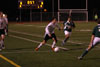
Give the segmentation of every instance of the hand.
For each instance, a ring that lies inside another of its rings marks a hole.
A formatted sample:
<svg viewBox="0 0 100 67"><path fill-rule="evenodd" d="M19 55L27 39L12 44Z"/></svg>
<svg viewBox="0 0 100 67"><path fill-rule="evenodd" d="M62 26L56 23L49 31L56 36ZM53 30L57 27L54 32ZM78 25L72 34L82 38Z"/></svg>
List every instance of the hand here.
<svg viewBox="0 0 100 67"><path fill-rule="evenodd" d="M59 28L59 32L61 29L62 28Z"/></svg>
<svg viewBox="0 0 100 67"><path fill-rule="evenodd" d="M68 26L68 29L71 29L71 26Z"/></svg>
<svg viewBox="0 0 100 67"><path fill-rule="evenodd" d="M50 38L51 36L52 38L51 34L48 34Z"/></svg>

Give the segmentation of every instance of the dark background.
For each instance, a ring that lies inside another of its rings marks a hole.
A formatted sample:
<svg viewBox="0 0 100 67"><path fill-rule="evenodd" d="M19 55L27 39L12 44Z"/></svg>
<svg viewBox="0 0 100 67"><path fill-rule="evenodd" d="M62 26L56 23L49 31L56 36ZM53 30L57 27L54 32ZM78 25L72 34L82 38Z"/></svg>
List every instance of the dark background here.
<svg viewBox="0 0 100 67"><path fill-rule="evenodd" d="M8 15L9 22L10 21L14 21L15 19L19 14L18 4L18 0L1 0L0 3L0 11L2 11ZM88 8L89 16L89 20L93 20L93 17L94 13L98 13L98 17L100 13L100 11L99 0L88 0ZM84 8L84 3L83 5L84 1L83 0L83 4L81 1L81 4L77 4L80 3L81 0L77 0L77 1L78 2L76 3L72 2L69 0L64 0L60 3L65 3L62 5L66 5L65 7L63 6L60 7L65 8L76 8L76 6L80 5L82 5L77 8ZM47 12L52 12L52 0L44 0L44 9L47 9ZM58 0L54 0L54 5L55 3L54 7L55 5L54 10L56 13L58 10ZM36 11L40 12L40 10L38 9L36 10L34 9L31 11L36 12ZM29 9L22 9L25 10L29 11ZM70 6L67 7L68 4ZM76 1L76 0L73 0L75 1ZM43 9L42 10L43 12Z"/></svg>

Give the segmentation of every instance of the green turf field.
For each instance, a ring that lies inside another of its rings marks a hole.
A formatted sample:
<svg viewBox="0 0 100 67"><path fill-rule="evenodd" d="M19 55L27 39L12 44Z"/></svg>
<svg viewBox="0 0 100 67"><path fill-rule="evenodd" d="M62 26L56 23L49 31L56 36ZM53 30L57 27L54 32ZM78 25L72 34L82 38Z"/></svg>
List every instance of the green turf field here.
<svg viewBox="0 0 100 67"><path fill-rule="evenodd" d="M97 23L90 22L88 23L84 22L80 23L76 23L76 28L74 29L70 38L66 44L67 45L61 46L61 42L64 38L64 34L63 31L60 31L56 29L55 32L57 36L58 40L58 43L55 45L58 46L61 48L59 52L56 53L51 50L50 45L52 44L52 40L49 40L47 44L41 47L39 51L34 51L34 50L39 44L43 39L45 26L48 24L46 23L31 23L27 22L29 23L17 24L19 23L12 24L14 23L9 24L9 36L6 36L5 41L5 43L6 49L2 50L0 53L0 54L9 59L8 61L1 57L0 58L0 67L15 67L15 65L14 65L9 62L10 60L14 62L15 64L20 66L23 67L100 67L100 62L99 64L100 58L100 45L97 46L86 55L83 60L78 60L77 57L81 55L81 54L85 49L88 45L91 37L91 33L93 28L96 24ZM68 48L69 50L67 51L61 50L64 48ZM61 23L60 24L61 26Z"/></svg>

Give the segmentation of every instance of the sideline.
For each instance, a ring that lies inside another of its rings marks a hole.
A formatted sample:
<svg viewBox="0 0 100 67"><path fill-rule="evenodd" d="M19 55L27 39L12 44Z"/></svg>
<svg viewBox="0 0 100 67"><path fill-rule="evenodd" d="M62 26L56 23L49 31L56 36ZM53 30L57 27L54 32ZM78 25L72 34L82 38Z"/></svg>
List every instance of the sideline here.
<svg viewBox="0 0 100 67"><path fill-rule="evenodd" d="M17 64L11 60L10 60L4 56L0 54L0 58L1 58L8 62L16 67L21 67L21 66Z"/></svg>

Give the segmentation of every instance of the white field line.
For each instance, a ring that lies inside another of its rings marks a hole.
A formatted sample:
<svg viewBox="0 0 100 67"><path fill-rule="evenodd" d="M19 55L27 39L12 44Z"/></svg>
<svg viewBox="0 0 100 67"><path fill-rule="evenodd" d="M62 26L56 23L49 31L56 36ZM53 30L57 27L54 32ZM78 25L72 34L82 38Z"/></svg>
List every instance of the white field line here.
<svg viewBox="0 0 100 67"><path fill-rule="evenodd" d="M32 27L43 28L47 26L43 26L31 25L27 25L23 24L23 25L18 24L16 25L23 26Z"/></svg>
<svg viewBox="0 0 100 67"><path fill-rule="evenodd" d="M8 35L11 37L12 37L24 40L36 43L42 43L39 41L37 41L26 38L13 35ZM58 47L61 49L66 50L70 50L67 48L61 47L59 46L55 46ZM50 44L46 44L46 45L51 47L51 45Z"/></svg>
<svg viewBox="0 0 100 67"><path fill-rule="evenodd" d="M82 29L80 30L73 30L76 31L87 32L91 32L93 30L87 29Z"/></svg>
<svg viewBox="0 0 100 67"><path fill-rule="evenodd" d="M24 25L17 24L17 25L24 26L30 26L39 28L43 28L47 26L43 26L31 25L26 25L22 24ZM82 29L80 30L73 30L76 31L87 32L91 32L93 30L89 29Z"/></svg>
<svg viewBox="0 0 100 67"><path fill-rule="evenodd" d="M23 32L16 31L10 30L8 31L21 34L32 36L36 37L40 37L43 38L43 36L35 34L31 34ZM83 43L75 42L69 41L68 40L69 43L78 44L85 44ZM63 40L58 38L59 41L63 41Z"/></svg>
<svg viewBox="0 0 100 67"><path fill-rule="evenodd" d="M50 50L46 51L15 51L7 52L9 51L4 52L0 52L2 54L11 54L18 53L16 54L25 53L44 53L53 52Z"/></svg>

